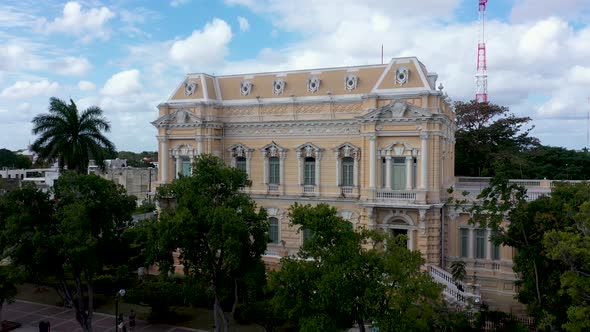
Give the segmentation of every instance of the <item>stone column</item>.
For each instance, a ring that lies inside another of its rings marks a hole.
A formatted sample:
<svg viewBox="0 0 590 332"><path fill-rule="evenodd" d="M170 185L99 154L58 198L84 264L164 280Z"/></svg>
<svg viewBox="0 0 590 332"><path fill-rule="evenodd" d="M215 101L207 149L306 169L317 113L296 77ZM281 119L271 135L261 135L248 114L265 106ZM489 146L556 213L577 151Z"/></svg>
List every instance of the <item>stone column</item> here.
<svg viewBox="0 0 590 332"><path fill-rule="evenodd" d="M355 156L353 160L353 176L354 176L353 180L353 184L355 188L358 187L359 183L359 158Z"/></svg>
<svg viewBox="0 0 590 332"><path fill-rule="evenodd" d="M336 166L336 186L340 186L341 184L341 174L340 176L341 168L341 163L340 154L337 150L337 152L335 152Z"/></svg>
<svg viewBox="0 0 590 332"><path fill-rule="evenodd" d="M473 228L469 228L468 235L468 258L474 259L474 230Z"/></svg>
<svg viewBox="0 0 590 332"><path fill-rule="evenodd" d="M284 194L285 194L286 188L286 182L284 177L285 175L285 168L286 152L280 152L280 179L279 184L280 182L281 187L280 191Z"/></svg>
<svg viewBox="0 0 590 332"><path fill-rule="evenodd" d="M428 190L428 132L421 132L420 136L421 138L421 189Z"/></svg>
<svg viewBox="0 0 590 332"><path fill-rule="evenodd" d="M177 180L179 177L180 172L181 174L181 169L182 165L181 163L182 159L181 156L178 155L174 157L177 159L175 160L176 164L175 177Z"/></svg>
<svg viewBox="0 0 590 332"><path fill-rule="evenodd" d="M408 249L410 250L414 250L414 234L415 230L413 229L408 229L407 233L408 239Z"/></svg>
<svg viewBox="0 0 590 332"><path fill-rule="evenodd" d="M266 151L264 151L262 152L263 164L263 179L262 183L264 184L268 184L268 164L269 164Z"/></svg>
<svg viewBox="0 0 590 332"><path fill-rule="evenodd" d="M196 139L197 143L197 154L199 155L203 154L203 137L199 137Z"/></svg>
<svg viewBox="0 0 590 332"><path fill-rule="evenodd" d="M432 186L434 187L433 189L438 191L440 188L441 183L440 160L441 156L440 141L440 137L435 135L434 137L433 135L433 153L434 157L433 164L433 182Z"/></svg>
<svg viewBox="0 0 590 332"><path fill-rule="evenodd" d="M158 159L160 160L161 176L160 178L162 183L167 183L168 165L168 155L167 140L164 136L163 138L159 138L161 145L162 156Z"/></svg>
<svg viewBox="0 0 590 332"><path fill-rule="evenodd" d="M386 158L386 174L385 189L391 190L391 179L392 175L391 162L391 157L392 156L388 155L384 158Z"/></svg>
<svg viewBox="0 0 590 332"><path fill-rule="evenodd" d="M492 244L489 239L490 231L491 230L486 230L485 233L487 241L485 242L486 246L486 256L485 256L487 260L491 260L492 258Z"/></svg>
<svg viewBox="0 0 590 332"><path fill-rule="evenodd" d="M317 190L317 194L320 195L321 191L321 162L322 156L320 151L316 151L315 173L315 183Z"/></svg>
<svg viewBox="0 0 590 332"><path fill-rule="evenodd" d="M250 180L252 179L251 172L251 161L252 153L249 149L246 153L246 163L247 173Z"/></svg>
<svg viewBox="0 0 590 332"><path fill-rule="evenodd" d="M376 136L371 136L370 138L369 136L370 146L369 164L370 172L370 188L375 190L376 186Z"/></svg>
<svg viewBox="0 0 590 332"><path fill-rule="evenodd" d="M299 185L303 185L304 183L304 159L305 159L302 155L301 151L297 151L297 155L299 167L298 172L298 183Z"/></svg>
<svg viewBox="0 0 590 332"><path fill-rule="evenodd" d="M406 170L406 190L411 190L412 188L412 182L413 176L412 172L413 166L412 168L413 158L410 156L406 156L405 162Z"/></svg>

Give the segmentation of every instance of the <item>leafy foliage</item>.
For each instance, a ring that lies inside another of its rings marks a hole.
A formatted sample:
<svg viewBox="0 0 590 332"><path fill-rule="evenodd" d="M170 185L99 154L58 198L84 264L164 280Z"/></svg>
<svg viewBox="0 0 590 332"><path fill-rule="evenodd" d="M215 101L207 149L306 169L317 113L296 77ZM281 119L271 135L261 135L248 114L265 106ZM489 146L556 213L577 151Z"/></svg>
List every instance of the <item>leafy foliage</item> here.
<svg viewBox="0 0 590 332"><path fill-rule="evenodd" d="M498 174L514 178L520 178L519 173L523 168L524 161L521 153L539 145L538 139L530 136L530 132L533 128L523 129L532 120L527 117L517 117L509 112L508 108L489 103L480 103L473 101L468 103L460 102L454 103L457 122L455 167L457 176L494 176Z"/></svg>
<svg viewBox="0 0 590 332"><path fill-rule="evenodd" d="M194 160L192 176L183 177L158 189L158 197L165 197L175 201L172 206L163 210L155 229L150 232L150 261L158 263L161 271L173 271L172 254L178 250L180 263L184 265L184 271L187 276L205 279L210 287L215 303L213 307L215 314L216 328L228 329L229 322L224 316L221 301L235 290L237 284L236 280L244 278L252 267L259 262L269 240L267 216L264 209L258 209L252 199L239 190L249 184L246 174L234 168L228 167L218 158L210 155L201 155Z"/></svg>
<svg viewBox="0 0 590 332"><path fill-rule="evenodd" d="M378 320L381 331L403 330L408 331L421 331L429 328L436 315L435 307L441 303L441 288L425 273L419 270L424 261L419 252L407 250L405 236L393 238L389 235L368 230L354 231L350 223L337 216L336 209L325 204L314 206L294 204L289 213L293 226L311 230L313 235L310 240L304 243L297 257L283 258L281 270L270 275L269 287L274 293L273 304L276 312L283 312L287 319L295 322L301 331L336 331L349 327L355 322L364 327L364 319Z"/></svg>
<svg viewBox="0 0 590 332"><path fill-rule="evenodd" d="M560 277L562 291L568 295L572 300L572 302L567 310L568 322L562 326L569 331L585 331L590 330L590 210L590 202L586 201L572 211L576 214L573 216L574 224L562 230L553 230L544 235L544 245L550 258L560 261L568 267L567 271L563 272ZM590 189L589 185L586 189Z"/></svg>
<svg viewBox="0 0 590 332"><path fill-rule="evenodd" d="M116 146L101 133L110 131L110 123L102 116L103 112L99 107L91 107L80 113L72 99L68 105L62 100L52 97L50 100L49 113L35 116L33 120L33 134L40 135L32 145L32 150L38 153L39 158L46 160L58 159L60 168L66 167L71 170L84 174L91 158L96 159L100 165L105 158L105 152L114 151Z"/></svg>
<svg viewBox="0 0 590 332"><path fill-rule="evenodd" d="M25 156L17 154L9 150L2 148L0 151L0 169L5 168L23 169L27 169L31 167L32 163L30 159Z"/></svg>
<svg viewBox="0 0 590 332"><path fill-rule="evenodd" d="M54 185L55 199L50 199L49 195L31 187L11 192L0 199L0 218L5 226L3 236L10 250L7 254L15 265L24 267L31 278L39 280L50 277L56 280L55 288L65 301L75 308L77 320L85 331L92 330L94 280L108 271L118 272L115 267L126 265L127 259L120 236L135 207L135 202L127 196L124 189L112 182L93 175L77 175L73 173L64 173Z"/></svg>
<svg viewBox="0 0 590 332"><path fill-rule="evenodd" d="M471 222L479 225L483 228L489 227L494 231L493 242L510 246L516 249L513 259L515 272L519 273L518 290L518 300L526 305L541 327L551 329L561 326L567 321L567 311L572 302L572 294L560 290L567 278L569 269L567 263L554 260L555 253L550 253L557 248L549 249L544 242L545 235L554 236L553 240L559 242L559 231L570 229L575 225L575 216L584 202L590 200L590 183L559 183L554 187L550 196L545 196L533 201L525 201L525 189L504 180L495 179L480 195L481 203L469 209L472 214Z"/></svg>
<svg viewBox="0 0 590 332"><path fill-rule="evenodd" d="M129 151L119 151L116 157L120 159L127 159L127 165L131 167L152 167L150 162L154 162L158 160L158 155L157 151L144 151L140 153L137 153Z"/></svg>

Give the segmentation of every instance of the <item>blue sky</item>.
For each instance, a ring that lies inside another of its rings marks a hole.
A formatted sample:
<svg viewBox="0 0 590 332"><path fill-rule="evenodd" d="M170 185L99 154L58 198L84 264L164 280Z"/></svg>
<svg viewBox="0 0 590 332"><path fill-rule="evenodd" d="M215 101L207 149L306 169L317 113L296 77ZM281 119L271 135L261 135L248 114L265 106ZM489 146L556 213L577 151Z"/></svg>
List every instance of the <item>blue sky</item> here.
<svg viewBox="0 0 590 332"><path fill-rule="evenodd" d="M237 73L379 63L382 43L386 59L398 56L416 56L432 71L437 72L448 94L455 100L468 100L473 98L477 25L477 0L428 0L412 1L382 0L294 1L252 0L70 1L3 0L0 4L0 148L21 149L33 141L30 122L35 115L46 111L49 97L72 98L83 108L93 105L101 106L112 125L111 138L120 150L156 150L155 129L148 123L157 117L156 105L165 100L188 72ZM530 116L535 126L533 133L545 144L579 149L586 145L590 68L590 0L489 0L487 28L489 91L491 101L511 108L516 114Z"/></svg>

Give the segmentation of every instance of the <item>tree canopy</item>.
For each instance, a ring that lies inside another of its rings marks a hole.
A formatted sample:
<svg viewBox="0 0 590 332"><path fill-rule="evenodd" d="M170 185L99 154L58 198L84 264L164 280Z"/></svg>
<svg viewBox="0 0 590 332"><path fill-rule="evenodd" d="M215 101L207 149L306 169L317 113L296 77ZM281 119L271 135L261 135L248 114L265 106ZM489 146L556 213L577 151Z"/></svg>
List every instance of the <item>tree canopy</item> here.
<svg viewBox="0 0 590 332"><path fill-rule="evenodd" d="M518 117L510 113L508 108L489 103L481 103L473 101L467 103L463 102L455 102L454 106L457 120L455 169L458 176L494 176L498 173L523 169L521 153L539 145L539 140L529 135L533 127L525 129L531 120L529 117Z"/></svg>
<svg viewBox="0 0 590 332"><path fill-rule="evenodd" d="M94 283L97 278L126 263L124 243L121 239L121 234L130 219L135 206L135 201L126 195L125 190L117 184L94 175L79 175L67 172L58 179L54 186L54 199L32 186L26 186L19 190L10 192L0 198L0 219L3 238L9 250L3 254L10 257L13 264L24 268L30 278L40 280L51 277L55 282L55 288L64 301L75 308L77 319L84 331L92 331Z"/></svg>
<svg viewBox="0 0 590 332"><path fill-rule="evenodd" d="M436 314L436 308L442 304L440 286L435 283L426 272L419 271L424 261L419 252L407 250L405 237L394 238L387 234L367 230L355 231L350 223L338 216L336 209L325 204L314 206L296 204L290 208L289 216L294 227L310 231L312 235L302 246L297 257L282 258L282 268L270 276L269 286L274 294L272 301L275 311L285 314L288 320L295 321L300 331L336 331L348 328L356 321L364 331L364 321L369 320L377 321L381 331L419 331L428 330L433 326Z"/></svg>
<svg viewBox="0 0 590 332"><path fill-rule="evenodd" d="M25 156L18 154L6 149L2 148L0 151L0 169L5 168L23 169L30 168L32 164L31 160Z"/></svg>
<svg viewBox="0 0 590 332"><path fill-rule="evenodd" d="M209 155L201 155L194 160L192 175L176 179L172 183L158 188L158 197L171 199L175 202L160 213L160 219L151 233L150 258L152 262L158 263L160 271L173 271L172 256L178 250L180 263L184 265L184 273L191 278L205 280L214 298L213 310L216 324L215 331L228 330L229 322L223 312L221 302L224 297L230 297L237 286L237 279L245 277L251 266L256 266L269 243L267 215L265 209L258 209L253 200L240 189L250 184L245 172L226 166L219 158Z"/></svg>
<svg viewBox="0 0 590 332"><path fill-rule="evenodd" d="M32 150L38 153L39 158L46 160L58 160L60 168L66 167L81 174L86 171L90 159L95 159L99 164L104 160L106 152L115 150L114 144L102 134L110 131L110 124L103 115L103 111L99 108L94 106L80 112L72 99L69 105L59 99L50 97L49 113L37 115L32 121L34 134L39 136L32 145Z"/></svg>
<svg viewBox="0 0 590 332"><path fill-rule="evenodd" d="M586 202L590 200L590 183L557 183L549 196L544 196L533 201L525 200L526 191L521 187L503 180L494 180L489 188L483 190L481 196L481 204L475 205L468 210L472 213L471 222L479 225L483 228L489 227L495 235L491 238L498 244L502 244L516 248L513 259L515 272L519 274L517 299L522 303L526 304L530 312L537 320L542 328L552 329L561 327L567 320L570 309L574 318L581 312L574 308L572 292L571 277L588 266L574 264L584 257L583 227L587 211ZM568 258L578 257L577 261Z"/></svg>

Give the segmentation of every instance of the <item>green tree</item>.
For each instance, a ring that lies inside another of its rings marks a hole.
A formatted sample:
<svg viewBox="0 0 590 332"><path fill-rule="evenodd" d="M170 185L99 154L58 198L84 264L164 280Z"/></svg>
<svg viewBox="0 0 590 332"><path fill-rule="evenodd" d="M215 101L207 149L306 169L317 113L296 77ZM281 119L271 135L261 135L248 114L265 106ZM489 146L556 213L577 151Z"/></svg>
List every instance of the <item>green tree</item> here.
<svg viewBox="0 0 590 332"><path fill-rule="evenodd" d="M0 328L3 321L2 316L4 302L9 302L13 300L17 293L16 285L22 282L22 272L17 268L9 264L0 263Z"/></svg>
<svg viewBox="0 0 590 332"><path fill-rule="evenodd" d="M483 228L489 227L493 232L492 240L497 244L503 244L515 248L514 263L513 270L519 274L517 299L522 303L526 304L530 313L535 317L541 328L555 329L567 321L567 310L572 300L568 293L560 291L562 275L568 270L568 265L552 259L543 243L544 235L553 231L562 231L573 226L575 213L584 202L590 200L590 184L586 183L571 184L567 183L559 183L554 187L550 196L544 196L533 201L527 201L525 189L504 180L494 179L489 188L484 189L480 196L481 202L468 209L472 216L471 221Z"/></svg>
<svg viewBox="0 0 590 332"><path fill-rule="evenodd" d="M247 194L241 192L241 188L248 186L249 182L245 173L234 168L225 166L219 158L208 155L201 155L193 162L193 174L176 180L170 184L158 188L158 197L173 198L174 202L173 206L162 211L156 230L151 232L151 262L157 262L161 271L173 271L172 254L178 250L180 263L184 264L184 271L187 276L206 280L214 300L213 307L216 331L224 330L228 332L229 322L224 313L221 303L223 298L231 297L236 284L236 280L244 277L248 271L247 267L260 261L269 240L267 216L265 209L257 209L256 204Z"/></svg>
<svg viewBox="0 0 590 332"><path fill-rule="evenodd" d="M80 113L72 99L68 105L62 100L50 97L49 113L34 116L32 133L39 136L32 145L32 150L38 153L39 158L46 160L58 160L60 168L66 167L78 173L86 172L89 160L94 158L100 164L104 159L105 151L114 151L116 146L101 133L110 131L110 125L103 115L103 111L97 107L90 107Z"/></svg>
<svg viewBox="0 0 590 332"><path fill-rule="evenodd" d="M457 176L493 176L500 174L512 178L521 178L527 164L521 153L539 144L538 139L530 136L530 132L533 128L523 129L532 120L528 117L517 117L509 112L508 108L489 103L480 103L473 101L468 103L458 102L454 103L457 122L456 142L455 146L456 152L455 165Z"/></svg>
<svg viewBox="0 0 590 332"><path fill-rule="evenodd" d="M568 331L586 331L590 330L590 202L587 201L581 204L578 209L574 209L574 224L562 230L553 230L544 235L544 245L550 258L560 261L568 267L567 271L561 274L560 278L562 291L568 294L572 301L567 310L568 322L562 326Z"/></svg>
<svg viewBox="0 0 590 332"><path fill-rule="evenodd" d="M26 169L31 167L32 163L30 159L25 156L20 155L13 152L9 150L2 148L0 151L0 169L3 168Z"/></svg>
<svg viewBox="0 0 590 332"><path fill-rule="evenodd" d="M394 238L386 234L367 230L355 231L350 223L338 216L336 209L325 204L315 206L294 204L291 208L289 215L293 226L309 231L312 235L302 246L297 257L282 258L280 271L271 274L269 285L275 295L272 301L276 312L280 312L299 326L300 331L336 331L346 329L356 322L363 332L366 319L378 321L381 331L427 331L436 318L436 306L441 305L441 288L420 268L424 262L419 251L409 251L406 246L406 238L402 236Z"/></svg>
<svg viewBox="0 0 590 332"><path fill-rule="evenodd" d="M586 180L590 179L590 153L587 151L580 151L570 150L560 147L540 146L526 152L524 155L527 165L523 178L532 179L547 179L566 180L570 179L579 180Z"/></svg>
<svg viewBox="0 0 590 332"><path fill-rule="evenodd" d="M55 280L54 286L64 302L72 305L76 313L76 318L84 331L91 331L94 306L94 283L97 278L111 271L116 271L118 266L126 264L127 260L120 235L130 219L135 206L135 201L128 197L123 187L94 175L79 175L69 172L63 174L54 185L54 199L50 199L49 195L30 186L4 195L0 207L0 219L5 224L3 235L6 241L12 264L23 267L31 278L41 280L48 278Z"/></svg>

